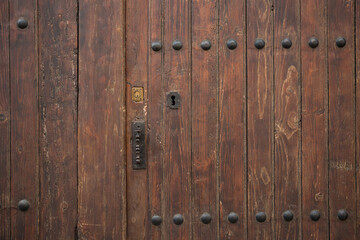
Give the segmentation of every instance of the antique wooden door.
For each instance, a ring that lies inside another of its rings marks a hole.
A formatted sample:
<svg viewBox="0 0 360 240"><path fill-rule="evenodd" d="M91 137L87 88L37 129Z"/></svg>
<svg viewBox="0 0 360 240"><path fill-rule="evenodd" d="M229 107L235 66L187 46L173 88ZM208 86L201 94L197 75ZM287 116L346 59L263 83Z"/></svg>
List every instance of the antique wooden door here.
<svg viewBox="0 0 360 240"><path fill-rule="evenodd" d="M339 0L313 0L309 1L287 0L232 1L176 0L127 1L126 10L126 90L127 124L127 208L128 238L136 239L357 239L357 216L356 149L359 145L356 141L356 104L355 43L355 2Z"/></svg>
<svg viewBox="0 0 360 240"><path fill-rule="evenodd" d="M127 0L0 0L0 239L53 239L210 240L214 239L259 240L274 239L353 240L360 239L360 81L360 0Z"/></svg>

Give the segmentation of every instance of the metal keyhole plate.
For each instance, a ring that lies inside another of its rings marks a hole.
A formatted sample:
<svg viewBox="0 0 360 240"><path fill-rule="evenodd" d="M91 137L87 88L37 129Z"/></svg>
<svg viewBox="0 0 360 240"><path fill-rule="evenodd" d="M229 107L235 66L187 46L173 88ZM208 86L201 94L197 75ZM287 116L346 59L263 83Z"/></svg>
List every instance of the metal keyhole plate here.
<svg viewBox="0 0 360 240"><path fill-rule="evenodd" d="M171 92L167 93L167 106L172 109L176 109L180 107L181 97L180 99L180 94L177 92Z"/></svg>

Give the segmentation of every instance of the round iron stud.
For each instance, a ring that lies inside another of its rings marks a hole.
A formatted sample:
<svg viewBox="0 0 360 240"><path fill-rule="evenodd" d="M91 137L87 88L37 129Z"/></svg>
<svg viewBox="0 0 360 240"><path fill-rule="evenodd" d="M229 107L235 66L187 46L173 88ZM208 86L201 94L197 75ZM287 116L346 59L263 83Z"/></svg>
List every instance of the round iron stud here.
<svg viewBox="0 0 360 240"><path fill-rule="evenodd" d="M317 39L313 37L309 39L311 40L308 41L308 45L312 48L316 48L319 44L319 43L318 39Z"/></svg>
<svg viewBox="0 0 360 240"><path fill-rule="evenodd" d="M237 222L239 217L238 216L236 213L232 212L230 213L229 213L228 217L228 221L231 223L236 223Z"/></svg>
<svg viewBox="0 0 360 240"><path fill-rule="evenodd" d="M255 43L254 44L257 49L261 49L265 47L265 41L262 39L256 39Z"/></svg>
<svg viewBox="0 0 360 240"><path fill-rule="evenodd" d="M152 50L155 51L160 51L162 47L161 43L159 42L153 42L151 45Z"/></svg>
<svg viewBox="0 0 360 240"><path fill-rule="evenodd" d="M172 43L173 49L178 50L180 50L181 49L183 45L181 41L177 40L173 41L173 45Z"/></svg>
<svg viewBox="0 0 360 240"><path fill-rule="evenodd" d="M204 224L208 224L210 223L212 219L210 214L208 213L204 213L200 218L200 219Z"/></svg>
<svg viewBox="0 0 360 240"><path fill-rule="evenodd" d="M28 22L25 18L21 17L22 18L19 18L17 22L17 26L21 29L25 29L28 25Z"/></svg>
<svg viewBox="0 0 360 240"><path fill-rule="evenodd" d="M173 220L174 224L179 225L181 225L184 221L183 216L180 214L176 214L173 216Z"/></svg>
<svg viewBox="0 0 360 240"><path fill-rule="evenodd" d="M156 215L154 215L151 220L152 224L156 226L159 226L162 222L162 218L160 216Z"/></svg>
<svg viewBox="0 0 360 240"><path fill-rule="evenodd" d="M207 51L208 50L211 48L211 42L209 40L205 40L203 41L202 41L200 45L202 49Z"/></svg>
<svg viewBox="0 0 360 240"><path fill-rule="evenodd" d="M266 216L265 212L258 212L256 215L256 220L259 222L265 222L266 220Z"/></svg>
<svg viewBox="0 0 360 240"><path fill-rule="evenodd" d="M22 201L21 199L18 203L18 208L22 211L26 211L30 208L30 204L28 200L24 199Z"/></svg>
<svg viewBox="0 0 360 240"><path fill-rule="evenodd" d="M320 216L320 211L318 210L313 210L310 212L310 216L311 220L316 221L318 221L319 220L321 215Z"/></svg>
<svg viewBox="0 0 360 240"><path fill-rule="evenodd" d="M284 220L290 222L292 220L294 216L292 211L288 210L284 212L283 215Z"/></svg>
<svg viewBox="0 0 360 240"><path fill-rule="evenodd" d="M290 39L286 38L282 40L282 47L287 49L291 48L292 44L292 41Z"/></svg>
<svg viewBox="0 0 360 240"><path fill-rule="evenodd" d="M237 42L235 40L231 39L229 40L228 40L226 44L227 44L227 46L230 50L234 50L237 46Z"/></svg>
<svg viewBox="0 0 360 240"><path fill-rule="evenodd" d="M339 37L336 39L336 43L337 47L342 48L346 45L346 41L345 38L341 37Z"/></svg>
<svg viewBox="0 0 360 240"><path fill-rule="evenodd" d="M338 219L342 221L344 221L348 218L348 214L346 210L342 209L338 211Z"/></svg>

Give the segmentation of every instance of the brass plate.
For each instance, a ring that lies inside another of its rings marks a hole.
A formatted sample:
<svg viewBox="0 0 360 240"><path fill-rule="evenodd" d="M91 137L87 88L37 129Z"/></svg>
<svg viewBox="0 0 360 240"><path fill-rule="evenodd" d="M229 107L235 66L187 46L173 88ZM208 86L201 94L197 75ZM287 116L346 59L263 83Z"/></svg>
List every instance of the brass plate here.
<svg viewBox="0 0 360 240"><path fill-rule="evenodd" d="M133 87L132 90L132 100L135 102L143 102L144 96L143 91L143 87Z"/></svg>

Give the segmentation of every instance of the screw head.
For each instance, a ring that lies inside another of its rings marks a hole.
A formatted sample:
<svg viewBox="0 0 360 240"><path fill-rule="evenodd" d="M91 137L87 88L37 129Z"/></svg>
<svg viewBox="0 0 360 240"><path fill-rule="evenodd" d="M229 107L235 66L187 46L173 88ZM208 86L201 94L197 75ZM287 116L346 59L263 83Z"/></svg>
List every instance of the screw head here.
<svg viewBox="0 0 360 240"><path fill-rule="evenodd" d="M21 29L25 29L28 25L28 22L25 18L21 17L20 17L17 22L17 26Z"/></svg>
<svg viewBox="0 0 360 240"><path fill-rule="evenodd" d="M257 49L261 49L264 48L265 44L265 41L262 39L256 39L255 43L254 44Z"/></svg>
<svg viewBox="0 0 360 240"><path fill-rule="evenodd" d="M266 216L265 212L258 212L256 215L256 220L259 222L265 222L266 220Z"/></svg>
<svg viewBox="0 0 360 240"><path fill-rule="evenodd" d="M177 40L176 40L174 41L173 42L173 46L172 44L173 48L173 49L178 50L180 50L181 49L183 45L181 41Z"/></svg>
<svg viewBox="0 0 360 240"><path fill-rule="evenodd" d="M292 211L288 210L284 212L283 215L284 220L289 222L290 221L292 220L294 216Z"/></svg>
<svg viewBox="0 0 360 240"><path fill-rule="evenodd" d="M318 221L319 220L321 215L320 216L320 211L318 210L313 210L310 212L310 216L311 220L316 221Z"/></svg>
<svg viewBox="0 0 360 240"><path fill-rule="evenodd" d="M182 224L184 220L182 215L180 214L176 214L173 216L173 220L174 224L179 225L181 225Z"/></svg>
<svg viewBox="0 0 360 240"><path fill-rule="evenodd" d="M158 226L162 223L162 218L160 216L156 215L152 216L152 217L151 221L153 225Z"/></svg>
<svg viewBox="0 0 360 240"><path fill-rule="evenodd" d="M212 219L210 214L206 212L207 213L202 214L201 218L200 218L203 223L205 224L209 224L210 223Z"/></svg>
<svg viewBox="0 0 360 240"><path fill-rule="evenodd" d="M338 219L342 221L344 221L348 218L348 214L346 210L342 209L338 211Z"/></svg>
<svg viewBox="0 0 360 240"><path fill-rule="evenodd" d="M202 49L207 51L208 50L211 48L211 42L209 40L205 40L203 41L202 41L200 45Z"/></svg>
<svg viewBox="0 0 360 240"><path fill-rule="evenodd" d="M161 43L156 41L157 42L153 42L151 45L152 50L155 51L160 51L162 47Z"/></svg>
<svg viewBox="0 0 360 240"><path fill-rule="evenodd" d="M29 201L25 199L21 200L18 202L18 208L22 211L27 211L29 209L30 205Z"/></svg>
<svg viewBox="0 0 360 240"><path fill-rule="evenodd" d="M231 39L229 40L228 40L226 44L227 44L227 47L231 50L235 49L237 46L237 42L235 40Z"/></svg>
<svg viewBox="0 0 360 240"><path fill-rule="evenodd" d="M228 221L231 223L236 223L237 222L239 217L238 216L236 213L232 212L230 213L229 213L228 217Z"/></svg>
<svg viewBox="0 0 360 240"><path fill-rule="evenodd" d="M317 40L315 37L313 37L309 39L308 44L311 48L316 48L319 44L318 38Z"/></svg>
<svg viewBox="0 0 360 240"><path fill-rule="evenodd" d="M336 40L336 43L337 47L342 48L346 45L346 39L342 37L338 37Z"/></svg>
<svg viewBox="0 0 360 240"><path fill-rule="evenodd" d="M289 47L290 49L292 45L292 41L288 38L286 38L282 40L282 44L283 48L289 49Z"/></svg>

